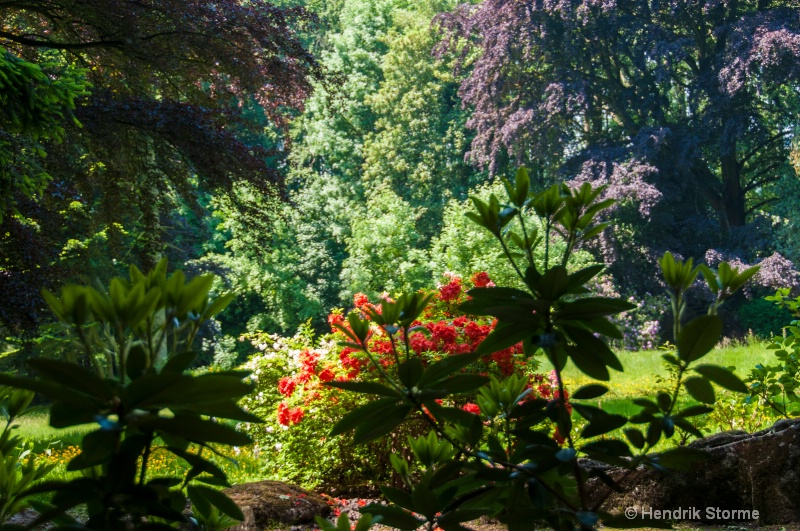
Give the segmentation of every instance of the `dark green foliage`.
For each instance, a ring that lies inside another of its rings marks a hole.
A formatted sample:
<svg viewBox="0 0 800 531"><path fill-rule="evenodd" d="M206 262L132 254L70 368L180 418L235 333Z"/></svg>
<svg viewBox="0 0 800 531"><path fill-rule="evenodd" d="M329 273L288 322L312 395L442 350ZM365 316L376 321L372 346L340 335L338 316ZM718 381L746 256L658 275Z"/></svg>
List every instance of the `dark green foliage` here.
<svg viewBox="0 0 800 531"><path fill-rule="evenodd" d="M75 506L85 506L89 518L84 525L72 524L87 529L121 529L152 526L157 522L185 522L186 490L198 513L207 519L212 517L211 505L227 516L241 520L242 513L226 496L209 486L227 486L226 474L202 455L218 445L237 446L249 444L250 438L216 418L258 423L261 419L241 409L236 403L253 388L243 380L248 374L235 371L209 373L197 376L186 373L197 356L192 343L202 324L222 311L231 302L231 296L209 297L213 276L200 276L188 281L180 270L168 278L164 261L146 275L131 265L129 279L113 278L106 290L67 284L59 296L43 292L52 310L73 335L75 347L70 360L32 359L29 364L39 377L33 379L0 374L0 384L36 392L51 400L50 423L56 429L96 422L98 427L83 437L80 454L67 464L68 471L81 471L84 475L70 481L46 482L28 490L28 494L51 493L50 505L44 509L36 523L49 521ZM163 448L190 464L186 477L148 478L147 467L154 448Z"/></svg>
<svg viewBox="0 0 800 531"><path fill-rule="evenodd" d="M782 328L791 320L792 314L784 308L779 307L769 301L762 298L753 298L742 303L737 310L737 314L739 318L742 330L751 331L756 337L767 338L774 336L781 335Z"/></svg>

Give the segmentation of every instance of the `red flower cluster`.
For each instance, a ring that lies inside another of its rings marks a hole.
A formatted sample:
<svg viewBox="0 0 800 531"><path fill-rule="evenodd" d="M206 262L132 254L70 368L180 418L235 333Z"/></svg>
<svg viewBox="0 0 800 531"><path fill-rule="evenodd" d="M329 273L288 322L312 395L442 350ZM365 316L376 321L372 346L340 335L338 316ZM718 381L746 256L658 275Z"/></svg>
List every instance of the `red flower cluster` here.
<svg viewBox="0 0 800 531"><path fill-rule="evenodd" d="M478 288L491 287L495 287L495 284L491 280L489 276L486 272L479 272L472 275L470 279L474 286Z"/></svg>
<svg viewBox="0 0 800 531"><path fill-rule="evenodd" d="M480 412L481 414L480 408L477 404L473 403L466 403L462 408L463 410L473 414L480 415Z"/></svg>
<svg viewBox="0 0 800 531"><path fill-rule="evenodd" d="M446 302L453 301L457 299L461 293L462 289L461 283L461 279L457 277L452 277L449 283L440 287L438 296L440 300Z"/></svg>
<svg viewBox="0 0 800 531"><path fill-rule="evenodd" d="M278 407L277 414L279 424L286 426L299 423L304 416L304 411L301 407L289 408L285 402L281 402Z"/></svg>
<svg viewBox="0 0 800 531"><path fill-rule="evenodd" d="M297 382L291 378L286 376L279 379L278 385L278 389L281 394L287 397L291 396L294 392L296 387Z"/></svg>

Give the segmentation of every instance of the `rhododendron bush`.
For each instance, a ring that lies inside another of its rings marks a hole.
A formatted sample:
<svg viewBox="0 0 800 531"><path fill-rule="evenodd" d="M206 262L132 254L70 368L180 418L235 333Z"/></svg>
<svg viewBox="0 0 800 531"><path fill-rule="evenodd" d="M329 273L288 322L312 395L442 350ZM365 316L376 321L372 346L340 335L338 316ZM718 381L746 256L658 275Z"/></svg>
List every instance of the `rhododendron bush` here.
<svg viewBox="0 0 800 531"><path fill-rule="evenodd" d="M380 487L389 505L375 504L364 507L365 518L358 526L366 530L378 516L381 524L400 529L463 531L461 523L485 515L498 516L510 531L526 531L537 521L556 529L592 529L598 526L647 526L603 508L605 497L590 496L591 476L614 488L614 480L599 467L584 468L579 457L634 470L642 466L657 469L695 464L704 453L681 445L665 452L653 451L660 440L672 438L678 430L703 437L690 419L708 413L716 400L715 385L736 392L747 392L746 386L727 368L697 362L710 352L721 336L720 306L757 273L758 267L741 270L721 262L717 271L665 254L659 261L672 310L674 346L662 358L671 366L668 390L632 400L641 410L630 417L603 410L596 401L610 390L604 384L594 382L569 392L562 377L567 361L595 381L609 381L611 370L622 371L624 367L606 342L624 338L612 319L636 306L618 296L592 294L589 285L605 268L596 264L571 272L567 267L571 253L600 234L609 226L596 218L615 201L602 198L603 189L585 183L578 188L559 185L533 192L527 171L519 169L514 184L503 178L507 200L472 198L476 209L466 215L490 233L525 287L473 286L462 300L462 283L454 278L440 288L434 308L439 307L451 321L430 320L431 295L412 293L381 301L380 306L364 303L344 318L336 317L333 325L345 336L339 345L349 349L348 358L368 361L355 375L329 381L323 385L347 391L350 396L369 396L373 399L342 416L328 434L332 436L353 433L353 441L364 443L399 434L413 424L420 436L407 436L407 447L414 459L404 459L408 452L390 455L390 463L402 482ZM458 310L490 320L492 329L471 352L459 342ZM700 273L715 297L705 313L688 320L686 292ZM520 368L537 353L543 355L554 369L550 377L552 392L544 392ZM526 224L526 214L533 210L543 221L543 232ZM565 244L562 252L552 252L550 241L556 233ZM544 265L537 264L533 251L544 246ZM453 354L430 358L430 346Z"/></svg>
<svg viewBox="0 0 800 531"><path fill-rule="evenodd" d="M427 365L447 358L474 352L495 327L495 319L464 314L458 307L468 299L466 291L473 288L489 288L495 286L487 272L477 272L467 280L448 273L438 287L421 294L431 303L413 323L408 337L388 334L385 329L372 322L372 315L381 314L381 301L392 301L387 294L382 300L370 301L364 293L354 295L352 313L372 323L368 346L369 354L345 344L347 321L343 310L335 310L328 317L332 332L315 338L309 326L303 327L292 339L260 333L245 336L259 352L252 357L247 365L257 386L257 392L244 400L243 405L266 419L265 425L248 425L244 429L252 436L269 475L310 485L331 482L338 485L357 484L387 479L390 452L397 452L402 441L397 437L374 441L368 447L360 448L346 441L325 437L331 425L346 412L366 403L367 399L324 385L329 382L378 381L382 379L379 368L389 369L398 363L395 346L407 341L409 349ZM552 382L537 372L538 362L523 355L520 342L482 356L467 366L471 371L500 378L516 376L530 389L529 398L553 395ZM480 414L477 393L448 403L476 415ZM408 432L418 432L420 427L411 425Z"/></svg>

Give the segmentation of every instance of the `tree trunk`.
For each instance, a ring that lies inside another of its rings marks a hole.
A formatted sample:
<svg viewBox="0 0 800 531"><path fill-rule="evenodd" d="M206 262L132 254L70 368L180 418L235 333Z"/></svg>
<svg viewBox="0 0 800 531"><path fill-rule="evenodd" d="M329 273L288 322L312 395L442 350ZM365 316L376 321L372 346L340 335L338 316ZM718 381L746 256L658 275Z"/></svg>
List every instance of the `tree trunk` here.
<svg viewBox="0 0 800 531"><path fill-rule="evenodd" d="M734 150L725 154L721 158L722 190L722 208L719 213L724 230L745 225L746 221L745 194L741 181L741 169Z"/></svg>

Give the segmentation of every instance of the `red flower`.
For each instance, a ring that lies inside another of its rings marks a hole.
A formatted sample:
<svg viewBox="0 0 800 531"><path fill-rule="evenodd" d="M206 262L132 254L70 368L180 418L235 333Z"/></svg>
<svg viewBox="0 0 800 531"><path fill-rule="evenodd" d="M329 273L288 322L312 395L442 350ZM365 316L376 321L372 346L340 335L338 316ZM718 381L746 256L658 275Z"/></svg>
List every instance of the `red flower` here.
<svg viewBox="0 0 800 531"><path fill-rule="evenodd" d="M461 316L454 319L453 318L452 324L457 327L464 327L468 321L468 318L465 316Z"/></svg>
<svg viewBox="0 0 800 531"><path fill-rule="evenodd" d="M287 426L290 424L289 410L288 406L285 402L281 402L278 406L277 413L278 421L280 425Z"/></svg>
<svg viewBox="0 0 800 531"><path fill-rule="evenodd" d="M472 275L471 280L475 287L480 288L486 287L490 284L494 285L491 280L489 276L486 272L479 272Z"/></svg>
<svg viewBox="0 0 800 531"><path fill-rule="evenodd" d="M320 381L324 383L324 382L328 382L334 380L335 376L336 376L333 370L329 368L325 368L320 372L318 376Z"/></svg>
<svg viewBox="0 0 800 531"><path fill-rule="evenodd" d="M431 351L435 349L433 342L429 340L424 334L420 333L415 333L410 336L409 342L411 347L417 354L428 351Z"/></svg>
<svg viewBox="0 0 800 531"><path fill-rule="evenodd" d="M331 313L328 317L328 322L331 327L331 332L337 332L338 330L334 325L338 324L343 326L344 322L344 316L340 313Z"/></svg>
<svg viewBox="0 0 800 531"><path fill-rule="evenodd" d="M462 408L463 410L473 414L480 415L480 409L478 405L474 403L466 403Z"/></svg>
<svg viewBox="0 0 800 531"><path fill-rule="evenodd" d="M289 377L283 377L279 379L278 385L278 389L281 394L287 397L291 396L294 392L297 382Z"/></svg>
<svg viewBox="0 0 800 531"><path fill-rule="evenodd" d="M304 411L301 407L292 408L289 412L289 420L292 424L296 424L300 422L304 416Z"/></svg>
<svg viewBox="0 0 800 531"><path fill-rule="evenodd" d="M446 302L451 301L457 299L461 292L461 279L457 277L453 277L451 281L447 284L439 288L439 299Z"/></svg>
<svg viewBox="0 0 800 531"><path fill-rule="evenodd" d="M444 321L440 321L437 323L430 323L425 326L431 333L433 340L445 344L451 344L455 342L457 337L457 331L455 327L449 325Z"/></svg>
<svg viewBox="0 0 800 531"><path fill-rule="evenodd" d="M319 353L307 350L303 350L300 355L300 361L302 366L302 370L306 372L315 373L318 360L320 356Z"/></svg>
<svg viewBox="0 0 800 531"><path fill-rule="evenodd" d="M354 305L356 308L360 308L368 304L369 304L369 300L367 296L365 294L361 293L356 293L354 296Z"/></svg>

